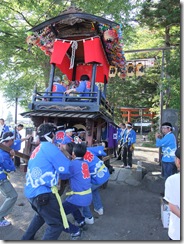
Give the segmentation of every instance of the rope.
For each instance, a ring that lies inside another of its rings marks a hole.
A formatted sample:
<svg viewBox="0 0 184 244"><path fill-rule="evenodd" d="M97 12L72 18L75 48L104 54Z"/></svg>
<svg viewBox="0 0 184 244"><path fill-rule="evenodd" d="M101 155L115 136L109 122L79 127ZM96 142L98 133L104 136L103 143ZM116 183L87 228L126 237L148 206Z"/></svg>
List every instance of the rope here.
<svg viewBox="0 0 184 244"><path fill-rule="evenodd" d="M72 51L70 65L69 69L72 69L74 66L75 54L77 47L78 49L78 45L77 41L72 41L72 46L71 44Z"/></svg>
<svg viewBox="0 0 184 244"><path fill-rule="evenodd" d="M3 170L3 174L4 172L7 176L7 179L10 180L10 176L9 173Z"/></svg>
<svg viewBox="0 0 184 244"><path fill-rule="evenodd" d="M61 218L62 216L63 225L65 229L69 228L68 221L63 207L60 196L58 192L58 190L56 186L54 186L51 188L53 195L54 193L56 197L60 208Z"/></svg>
<svg viewBox="0 0 184 244"><path fill-rule="evenodd" d="M91 188L89 189L81 192L77 192L71 191L66 193L66 195L74 195L72 194L85 195L91 193Z"/></svg>
<svg viewBox="0 0 184 244"><path fill-rule="evenodd" d="M107 167L105 165L104 163L98 170L97 172L99 172L103 170L103 168Z"/></svg>
<svg viewBox="0 0 184 244"><path fill-rule="evenodd" d="M90 38L85 38L77 40L76 42L80 42L81 41L85 42L85 40L91 40L92 38L92 37L88 37ZM57 38L56 40L58 40L66 42L70 42L71 44L71 40L61 39ZM93 39L96 38L101 38L98 36L94 36L93 35ZM73 41L72 40L72 42L73 42Z"/></svg>

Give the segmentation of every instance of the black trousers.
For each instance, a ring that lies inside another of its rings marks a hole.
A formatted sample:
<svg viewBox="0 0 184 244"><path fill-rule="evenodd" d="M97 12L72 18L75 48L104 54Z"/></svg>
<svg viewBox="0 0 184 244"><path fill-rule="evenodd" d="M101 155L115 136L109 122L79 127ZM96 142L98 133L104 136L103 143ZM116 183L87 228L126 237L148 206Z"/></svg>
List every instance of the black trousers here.
<svg viewBox="0 0 184 244"><path fill-rule="evenodd" d="M118 160L121 160L122 154L122 146L120 146L117 150L117 154Z"/></svg>
<svg viewBox="0 0 184 244"><path fill-rule="evenodd" d="M15 166L19 167L20 165L20 158L16 156L14 158L14 162Z"/></svg>
<svg viewBox="0 0 184 244"><path fill-rule="evenodd" d="M127 161L128 163L128 164L131 168L132 166L132 155L133 151L129 148L131 148L130 144L129 146L124 146L123 151L123 160L124 166L127 166Z"/></svg>

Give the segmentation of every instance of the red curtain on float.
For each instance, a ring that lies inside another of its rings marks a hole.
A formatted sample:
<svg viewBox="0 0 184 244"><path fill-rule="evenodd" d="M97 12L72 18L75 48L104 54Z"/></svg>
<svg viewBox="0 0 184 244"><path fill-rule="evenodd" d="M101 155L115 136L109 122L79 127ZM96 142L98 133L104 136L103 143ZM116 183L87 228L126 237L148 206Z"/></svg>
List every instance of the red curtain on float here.
<svg viewBox="0 0 184 244"><path fill-rule="evenodd" d="M77 66L76 75L76 80L80 80L80 76L84 74L88 74L91 79L92 75L92 64L88 64L86 63L96 62L102 64L97 66L96 78L96 82L104 82L104 76L106 75L107 81L108 79L109 69L109 65L105 55L104 50L102 46L100 38L92 38L88 40L83 40L84 54L85 65L79 65ZM72 80L73 69L69 69L70 65L70 59L67 55L67 52L71 45L71 44L72 43L59 40L58 40L54 42L53 52L51 56L50 63L54 63L62 72L62 73L66 74L69 80Z"/></svg>
<svg viewBox="0 0 184 244"><path fill-rule="evenodd" d="M61 64L62 64L64 57L71 44L72 43L57 40L57 41L54 42L53 50L53 54L52 52L50 63Z"/></svg>
<svg viewBox="0 0 184 244"><path fill-rule="evenodd" d="M72 80L72 77L73 69L69 69L70 65L70 60L66 53L69 48L71 44L70 42L66 42L58 40L54 42L53 53L52 52L50 63L55 63L58 68L62 71L62 73L66 74L69 80Z"/></svg>
<svg viewBox="0 0 184 244"><path fill-rule="evenodd" d="M70 60L68 56L67 55L66 53L63 59L63 62L60 64L56 64L57 67L61 70L63 74L66 74L69 80L72 80L73 69L69 69L70 65Z"/></svg>
<svg viewBox="0 0 184 244"><path fill-rule="evenodd" d="M104 76L105 74L108 80L109 68L109 64L104 52L104 51L100 38L92 38L89 40L84 40L83 43L84 47L85 63L93 62L97 62L103 65L103 70Z"/></svg>

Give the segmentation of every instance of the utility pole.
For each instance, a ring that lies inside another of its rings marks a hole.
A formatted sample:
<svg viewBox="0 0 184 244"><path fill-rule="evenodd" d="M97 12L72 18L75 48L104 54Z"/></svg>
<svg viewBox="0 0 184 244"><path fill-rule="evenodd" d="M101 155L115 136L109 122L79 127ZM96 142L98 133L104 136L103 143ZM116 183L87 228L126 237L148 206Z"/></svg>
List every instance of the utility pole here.
<svg viewBox="0 0 184 244"><path fill-rule="evenodd" d="M162 118L163 114L163 86L162 82L164 78L164 50L162 50L162 61L161 72L161 76L160 91L160 121L159 119L160 133L161 131Z"/></svg>
<svg viewBox="0 0 184 244"><path fill-rule="evenodd" d="M160 133L162 132L161 129L162 122L163 112L163 84L162 84L164 77L164 50L162 50L162 62L161 71L161 75L160 90L160 114L159 127ZM159 160L161 166L161 147L159 147Z"/></svg>
<svg viewBox="0 0 184 244"><path fill-rule="evenodd" d="M18 98L16 95L15 102L15 117L14 124L15 122L14 132L15 130L14 137L16 138L17 129L16 131L17 125L17 114L18 102Z"/></svg>

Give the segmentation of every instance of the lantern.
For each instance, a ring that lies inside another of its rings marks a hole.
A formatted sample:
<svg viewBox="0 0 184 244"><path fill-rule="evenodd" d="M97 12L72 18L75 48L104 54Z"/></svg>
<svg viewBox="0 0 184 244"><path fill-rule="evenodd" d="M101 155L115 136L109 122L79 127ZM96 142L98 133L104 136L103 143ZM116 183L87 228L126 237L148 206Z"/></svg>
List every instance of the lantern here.
<svg viewBox="0 0 184 244"><path fill-rule="evenodd" d="M117 68L114 66L110 66L109 71L109 77L115 77L117 72Z"/></svg>
<svg viewBox="0 0 184 244"><path fill-rule="evenodd" d="M128 63L127 70L127 76L132 77L134 76L134 65L132 63Z"/></svg>
<svg viewBox="0 0 184 244"><path fill-rule="evenodd" d="M144 75L144 71L143 64L142 63L138 63L136 66L136 76L139 77L140 77Z"/></svg>

